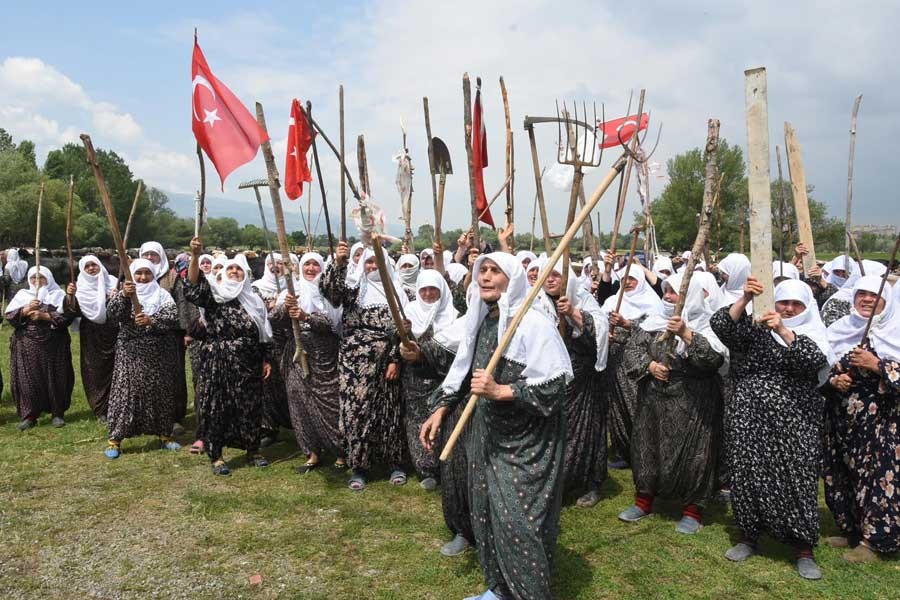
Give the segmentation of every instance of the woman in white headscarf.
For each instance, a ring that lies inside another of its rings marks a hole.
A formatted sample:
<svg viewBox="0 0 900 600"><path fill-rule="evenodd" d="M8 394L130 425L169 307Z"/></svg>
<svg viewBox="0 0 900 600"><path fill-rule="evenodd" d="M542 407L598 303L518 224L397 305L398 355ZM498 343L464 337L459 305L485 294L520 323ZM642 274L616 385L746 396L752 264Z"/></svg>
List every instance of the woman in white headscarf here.
<svg viewBox="0 0 900 600"><path fill-rule="evenodd" d="M745 255L737 253L732 253L727 256L717 265L718 271L724 281L721 287L723 298L726 303L724 306L732 304L743 296L743 289L746 282L751 273L751 264L749 259ZM746 308L752 311L752 303ZM716 307L717 310L722 307Z"/></svg>
<svg viewBox="0 0 900 600"><path fill-rule="evenodd" d="M299 473L307 473L318 467L323 453L328 452L337 457L336 467L346 468L344 444L339 427L340 395L338 363L339 333L342 312L340 308L335 308L322 294L319 286L325 267L322 255L309 251L299 259L300 275L294 282L296 297L288 295L287 290L282 291L271 317L274 330L285 329L285 346L280 355L280 367L284 378L292 427L298 446L308 457L306 463L297 469ZM300 365L294 359L296 348L290 319L300 320L302 345L307 355L309 374L304 374Z"/></svg>
<svg viewBox="0 0 900 600"><path fill-rule="evenodd" d="M423 426L420 439L427 448L434 448L438 433L447 431L443 420L474 393L479 399L460 443L464 443L469 463L469 496L471 503L471 519L483 574L491 593L484 598L550 598L551 560L555 552L561 505L566 431L564 409L566 386L573 376L568 352L550 320L539 310L529 306L492 376L483 370L527 297L528 288L520 262L511 254L499 252L480 256L474 263L475 280L458 352L435 400L433 414Z"/></svg>
<svg viewBox="0 0 900 600"><path fill-rule="evenodd" d="M859 264L853 259L843 255L835 258L826 265L829 275L825 278L828 283L835 285L838 289L821 306L821 313L822 319L826 326L829 326L851 313L853 305L853 290L855 284L861 276ZM844 269L849 266L849 270Z"/></svg>
<svg viewBox="0 0 900 600"><path fill-rule="evenodd" d="M567 386L565 406L566 422L566 447L563 467L565 492L579 493L577 504L583 507L595 506L600 498L600 488L607 477L607 448L606 397L602 389L603 378L601 374L606 367L607 360L609 331L608 318L603 313L589 289L585 289L570 267L567 278L563 278L561 262L556 263L536 301L536 306L559 328L560 319L564 322L562 337L572 365L574 378ZM541 268L545 272L548 266L545 261Z"/></svg>
<svg viewBox="0 0 900 600"><path fill-rule="evenodd" d="M600 308L608 318L610 329L608 359L604 377L604 388L607 396L608 424L615 459L610 466L619 469L626 468L632 454L630 442L633 420L637 405L637 382L628 375L623 360L623 352L632 332L641 320L655 314L663 314L662 301L647 281L643 269L633 264L626 279L624 268L614 273L620 281L625 280L625 290L622 296L622 303L617 313L618 294L610 295Z"/></svg>
<svg viewBox="0 0 900 600"><path fill-rule="evenodd" d="M797 267L792 263L775 260L772 265L774 282L776 286L783 281L789 279L800 280L800 273Z"/></svg>
<svg viewBox="0 0 900 600"><path fill-rule="evenodd" d="M631 464L636 493L634 505L618 515L622 521L635 522L650 514L656 496L677 500L682 509L682 517L675 528L678 533L693 534L700 530L702 504L716 492L718 457L722 434L722 400L718 372L725 363L728 352L712 331L708 322L713 312L706 301L702 282L693 273L680 317L674 315L684 275L684 270L664 280L663 313L648 316L634 331L626 347L623 361L630 376L638 381L638 399L631 440ZM662 342L661 337L667 330L673 342Z"/></svg>
<svg viewBox="0 0 900 600"><path fill-rule="evenodd" d="M267 307L272 308L278 295L286 288L286 283L284 273L284 264L280 253L274 252L267 255L265 259L263 276L259 279L253 281L251 285L253 289L266 303Z"/></svg>
<svg viewBox="0 0 900 600"><path fill-rule="evenodd" d="M399 400L399 354L396 328L388 307L386 291L377 268L374 251L367 247L359 259L361 270L358 287L348 287L346 273L350 255L348 245L343 241L338 244L335 262L327 269L320 285L323 295L332 305L343 309L341 324L343 335L338 356L340 377L340 423L347 451L347 462L353 473L347 485L354 491L365 489L369 469L376 462L386 463L390 469L390 483L403 486L407 479L402 467L404 453L401 408ZM401 306L407 305L407 298L384 252L386 264Z"/></svg>
<svg viewBox="0 0 900 600"><path fill-rule="evenodd" d="M420 272L420 259L413 254L403 254L397 262L398 276L404 290L409 295L415 295L416 289L416 282Z"/></svg>
<svg viewBox="0 0 900 600"><path fill-rule="evenodd" d="M207 334L199 348L199 361L202 367L199 373L195 401L199 429L203 432L205 449L210 459L214 475L229 475L230 470L223 459L224 446L245 449L248 464L264 468L269 462L259 453L263 404L263 383L271 374L272 333L265 304L251 289L249 272L238 260L228 261L222 271L225 275L217 282L200 275L199 258L203 246L198 237L191 241L192 256L185 284L185 294L188 300L204 310Z"/></svg>
<svg viewBox="0 0 900 600"><path fill-rule="evenodd" d="M117 279L109 274L98 258L93 255L87 255L80 259L78 265L79 273L75 284L69 284L67 289L68 297L75 297L75 303L70 308L80 320L78 327L80 342L80 372L86 398L95 416L102 422L106 423L110 388L112 380L118 330L118 324L107 316L107 304L110 298L115 295L118 285Z"/></svg>
<svg viewBox="0 0 900 600"><path fill-rule="evenodd" d="M20 258L19 251L17 248L11 248L6 251L6 261L2 271L10 280L10 284L8 292L12 296L16 291L29 284L24 280L28 271L28 263Z"/></svg>
<svg viewBox="0 0 900 600"><path fill-rule="evenodd" d="M68 328L75 316L64 308L64 294L55 281L49 269L41 266L39 270L32 266L27 273L28 289L19 290L6 307L4 316L13 327L10 343L11 392L20 419L19 430L24 430L34 426L42 413L51 413L53 427L65 426L64 414L70 406L74 380Z"/></svg>
<svg viewBox="0 0 900 600"><path fill-rule="evenodd" d="M108 415L109 438L105 454L111 460L121 455L121 444L124 439L145 435L157 435L163 448L176 451L181 447L171 436L175 404L178 395L177 382L171 373L175 350L170 341L172 331L179 328L177 307L171 295L160 287L155 278L154 265L145 259L135 259L129 266L134 281L125 283L122 290L109 301L107 318L118 327ZM135 315L132 299L136 295L141 310Z"/></svg>
<svg viewBox="0 0 900 600"><path fill-rule="evenodd" d="M818 389L830 363L830 352L809 285L790 279L775 288L775 310L762 315L758 326L745 310L754 297L763 291L763 285L753 277L748 277L741 297L732 304L718 310L711 319L711 328L729 350L731 376L734 388L725 410L726 449L731 476L731 502L741 540L726 553L728 560L744 561L756 553L758 537L766 533L795 549L797 571L806 579L819 579L821 574L813 556L813 549L819 538L818 476L822 457L822 420L824 401Z"/></svg>
<svg viewBox="0 0 900 600"><path fill-rule="evenodd" d="M850 314L831 325L826 333L838 359L829 376L826 391L824 480L826 500L843 535L843 540L828 539L834 545L857 545L844 558L853 563L871 562L887 554L900 551L900 306L892 298L891 286L887 283L879 298L881 277L870 275L866 265L866 275L857 280L853 289L853 307ZM866 341L862 336L873 310L875 315Z"/></svg>
<svg viewBox="0 0 900 600"><path fill-rule="evenodd" d="M347 273L347 284L351 287L357 287L363 268L360 259L365 248L365 245L361 242L355 242L350 250L350 261L346 271Z"/></svg>
<svg viewBox="0 0 900 600"><path fill-rule="evenodd" d="M528 250L521 250L516 253L516 257L521 263L523 268L527 271L529 264L533 261L537 259L537 255L532 252Z"/></svg>

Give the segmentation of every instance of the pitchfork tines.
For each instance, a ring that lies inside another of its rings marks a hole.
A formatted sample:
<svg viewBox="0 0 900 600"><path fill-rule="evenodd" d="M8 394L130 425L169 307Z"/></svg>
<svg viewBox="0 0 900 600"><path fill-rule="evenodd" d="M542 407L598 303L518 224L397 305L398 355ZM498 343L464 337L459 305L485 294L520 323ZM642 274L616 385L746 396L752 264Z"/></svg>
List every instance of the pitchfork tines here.
<svg viewBox="0 0 900 600"><path fill-rule="evenodd" d="M598 167L602 159L603 150L597 139L597 129L588 125L586 103L582 102L582 112L579 120L578 102L573 102L574 116L570 113L564 101L562 114L557 100L556 104L558 131L558 146L557 163L572 166L578 171L583 167ZM593 109L593 123L600 123L601 132L603 120L598 121L596 107L594 102ZM601 106L601 118L605 116Z"/></svg>

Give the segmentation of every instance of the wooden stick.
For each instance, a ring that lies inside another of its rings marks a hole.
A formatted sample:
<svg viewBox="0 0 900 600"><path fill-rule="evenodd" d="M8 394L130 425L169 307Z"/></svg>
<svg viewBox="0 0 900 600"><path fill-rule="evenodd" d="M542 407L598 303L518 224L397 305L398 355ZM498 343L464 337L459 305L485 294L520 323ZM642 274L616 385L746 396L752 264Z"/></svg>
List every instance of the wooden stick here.
<svg viewBox="0 0 900 600"><path fill-rule="evenodd" d="M39 195L36 214L35 251L35 266L37 283L35 295L36 299L41 286L40 263L40 257L42 210L42 205L45 187L44 181L41 181L39 188Z"/></svg>
<svg viewBox="0 0 900 600"><path fill-rule="evenodd" d="M853 173L858 112L863 94L859 94L855 100L851 118L850 139L850 147L848 165L848 177L846 206L845 229L848 233L850 231L853 193ZM850 245L851 238L848 237L845 250L844 270L849 273L850 269L849 263Z"/></svg>
<svg viewBox="0 0 900 600"><path fill-rule="evenodd" d="M502 75L499 79L504 110L506 130L506 180L507 182L504 186L506 190L506 211L507 227L514 222L514 213L513 180L514 175L513 150L513 136L511 128L510 114L507 90Z"/></svg>
<svg viewBox="0 0 900 600"><path fill-rule="evenodd" d="M864 266L862 260L863 260L860 252L854 235L847 229L846 233L857 260L859 267L861 277L866 275Z"/></svg>
<svg viewBox="0 0 900 600"><path fill-rule="evenodd" d="M891 258L883 275L879 288L878 295L878 299L881 299L888 278L891 272L891 268L897 258L898 250L900 250L900 235L899 233L893 249ZM868 337L876 312L878 300L877 301L869 317L861 340L867 348L870 344ZM888 298L886 301L885 311L892 299Z"/></svg>
<svg viewBox="0 0 900 600"><path fill-rule="evenodd" d="M808 275L812 268L816 266L815 248L808 203L804 164L802 158L801 149L796 132L786 121L784 125L785 137L785 148L788 161L788 170L791 184L800 243L805 245L808 252L803 257L803 265L804 273Z"/></svg>
<svg viewBox="0 0 900 600"><path fill-rule="evenodd" d="M86 151L87 161L92 168L102 203L105 209L119 260L119 275L124 277L125 281L129 282L133 281L129 267L129 262L105 179L100 167L90 136L86 134L81 134L81 139ZM131 298L134 317L143 312L136 293Z"/></svg>
<svg viewBox="0 0 900 600"><path fill-rule="evenodd" d="M530 310L535 299L542 290L544 284L563 254L565 247L570 244L580 228L583 221L590 217L591 212L609 187L624 167L626 161L624 155L615 162L606 176L592 195L589 201L576 218L574 223L566 232L557 249L548 260L548 268L542 269L538 279L532 287L525 300L512 319L485 369L486 374L492 374L499 364L503 354L514 336L516 330L526 314ZM440 461L447 461L461 433L475 409L479 396L472 394L462 412L456 425L446 443L440 456Z"/></svg>
<svg viewBox="0 0 900 600"><path fill-rule="evenodd" d="M358 166L360 187L363 194L370 196L369 182L367 168L367 160L363 134L357 137L357 160Z"/></svg>
<svg viewBox="0 0 900 600"><path fill-rule="evenodd" d="M403 321L403 316L401 312L399 298L396 290L393 285L393 280L389 275L387 268L380 236L377 232L373 232L372 236L373 250L389 309L402 344L407 346L410 340Z"/></svg>
<svg viewBox="0 0 900 600"><path fill-rule="evenodd" d="M472 144L472 119L471 88L468 73L464 73L463 80L464 118L465 147L467 156L472 222L471 229L473 233L473 243L476 248L480 247L479 232L479 222L474 173L474 162Z"/></svg>
<svg viewBox="0 0 900 600"><path fill-rule="evenodd" d="M532 159L532 164L535 178L536 200L540 209L542 227L545 245L545 250L548 254L552 252L552 243L547 214L544 199L542 184L542 179L545 171L540 168L533 125L526 125L526 129L528 133Z"/></svg>
<svg viewBox="0 0 900 600"><path fill-rule="evenodd" d="M258 186L253 186L258 205L260 216L265 238L267 252L270 257L273 253L270 239L270 235L262 204L262 201ZM279 277L275 277L276 289L277 295L280 295L281 289ZM272 260L274 265L274 257Z"/></svg>
<svg viewBox="0 0 900 600"><path fill-rule="evenodd" d="M633 154L636 150L639 139L640 129L640 122L641 122L646 90L642 89L639 96L637 126L630 143L631 154L629 154L628 163L625 169L616 209L615 218L609 253L615 256L616 252L618 234L624 212L624 207L627 196L627 192L633 161ZM606 268L607 275L611 272L612 265L607 263Z"/></svg>
<svg viewBox="0 0 900 600"><path fill-rule="evenodd" d="M199 216L198 223L196 224L195 237L200 237L204 220L203 217L205 210L205 193L206 189L205 176L205 162L201 148L198 141L196 150L198 157L200 168L200 185Z"/></svg>
<svg viewBox="0 0 900 600"><path fill-rule="evenodd" d="M279 175L271 147L271 143L268 139L261 145L264 159L266 163L270 194L273 206L279 243L286 274L286 285L288 294L296 297L293 279L292 262L290 256L290 250L288 245L283 212L279 191L280 187ZM291 319L293 335L295 343L295 352L292 360L300 366L304 377L308 376L309 370L306 352L303 345L301 334L301 327L298 319ZM256 106L257 121L262 130L267 133L265 118L262 104L257 101Z"/></svg>
<svg viewBox="0 0 900 600"><path fill-rule="evenodd" d="M434 155L431 128L429 106L427 97L423 97L423 106L427 141L429 168L431 182L433 194L433 206L435 217L435 232L434 239L435 243L441 243L438 225L439 219L437 181L435 175L436 170L434 160Z"/></svg>
<svg viewBox="0 0 900 600"><path fill-rule="evenodd" d="M750 249L752 269L752 275L762 282L766 282L763 293L755 297L753 304L753 315L755 320L759 320L764 313L774 310L774 289L767 283L773 281L772 258L771 200L767 104L767 84L765 68L745 70L745 88L748 148L748 183L750 218Z"/></svg>
<svg viewBox="0 0 900 600"><path fill-rule="evenodd" d="M131 227L133 220L143 187L142 180L138 180L135 196L132 205L126 225L123 241L123 244L127 250Z"/></svg>
<svg viewBox="0 0 900 600"><path fill-rule="evenodd" d="M345 163L345 146L344 142L345 138L344 127L344 93L343 86L339 85L339 96L340 152L339 159L341 164L340 175L341 199L341 212L340 235L342 241L347 241L346 230L346 183L345 174L346 170Z"/></svg>
<svg viewBox="0 0 900 600"><path fill-rule="evenodd" d="M508 190L508 188L512 180L508 177L504 183L495 195L491 199L488 204L478 215L479 223L480 220L487 212L495 201L496 201L504 190Z"/></svg>
<svg viewBox="0 0 900 600"><path fill-rule="evenodd" d="M533 204L533 213L531 230L530 237L530 245L529 249L533 254L534 246L534 232L536 223L537 213L538 198L538 194L536 192ZM542 169L541 174L542 179L544 172Z"/></svg>
<svg viewBox="0 0 900 600"><path fill-rule="evenodd" d="M587 227L586 232L590 239L590 251L592 264L591 273L591 277L593 281L597 281L599 274L599 266L600 262L598 238L594 235L593 226L593 220L589 218L585 220ZM582 208L586 205L586 200L583 182L579 187L579 201Z"/></svg>
<svg viewBox="0 0 900 600"><path fill-rule="evenodd" d="M66 244L69 264L70 278L70 283L75 283L75 266L72 248L71 234L72 232L72 214L74 199L74 176L70 175L69 187L67 199L66 224Z"/></svg>
<svg viewBox="0 0 900 600"><path fill-rule="evenodd" d="M312 142L313 156L322 199L322 204L325 215L326 228L331 256L335 255L334 241L331 227L324 183L322 175L315 137L311 119L312 106L310 101L307 101L305 114L309 123L312 136ZM342 175L343 180L343 171L341 171Z"/></svg>
<svg viewBox="0 0 900 600"><path fill-rule="evenodd" d="M779 278L784 276L783 270L785 259L785 216L786 206L783 182L783 175L780 148L776 143L776 159L778 174L778 213L779 235L779 257L780 267Z"/></svg>

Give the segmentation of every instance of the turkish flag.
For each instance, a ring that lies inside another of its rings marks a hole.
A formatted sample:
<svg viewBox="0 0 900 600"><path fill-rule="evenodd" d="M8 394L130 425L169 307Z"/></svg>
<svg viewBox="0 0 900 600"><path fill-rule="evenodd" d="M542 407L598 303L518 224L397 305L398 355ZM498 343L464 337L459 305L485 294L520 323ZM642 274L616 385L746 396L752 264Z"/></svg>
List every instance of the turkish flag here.
<svg viewBox="0 0 900 600"><path fill-rule="evenodd" d="M231 172L254 158L261 144L269 139L265 131L260 127L255 118L229 89L213 75L195 38L192 62L192 129L198 143L213 163L219 175L224 192L224 181Z"/></svg>
<svg viewBox="0 0 900 600"><path fill-rule="evenodd" d="M602 125L603 139L598 146L601 148L608 148L617 146L621 142L627 142L634 134L638 119L637 115L628 116L608 121L596 123L599 129ZM649 121L649 114L644 112L641 116L639 130L644 130L648 127Z"/></svg>
<svg viewBox="0 0 900 600"><path fill-rule="evenodd" d="M312 175L310 171L307 155L312 143L314 132L312 132L305 114L302 109L299 101L294 98L291 108L291 119L287 139L287 152L285 166L284 188L287 196L291 201L303 196L303 182L312 182Z"/></svg>
<svg viewBox="0 0 900 600"><path fill-rule="evenodd" d="M487 144L486 133L483 121L483 113L480 90L479 88L476 93L473 111L472 146L476 201L476 206L479 214L484 213L479 220L489 225L493 228L495 227L490 210L487 210L488 204L484 188L483 169L488 166Z"/></svg>

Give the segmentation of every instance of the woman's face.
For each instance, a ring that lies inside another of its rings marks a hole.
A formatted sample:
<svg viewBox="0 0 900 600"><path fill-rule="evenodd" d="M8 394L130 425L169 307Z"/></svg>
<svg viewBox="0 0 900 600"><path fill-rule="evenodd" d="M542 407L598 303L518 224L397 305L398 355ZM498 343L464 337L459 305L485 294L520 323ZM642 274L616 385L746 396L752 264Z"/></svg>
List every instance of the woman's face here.
<svg viewBox="0 0 900 600"><path fill-rule="evenodd" d="M144 284L149 283L153 281L154 275L148 268L144 267L137 270L134 274L134 279L135 283L139 283Z"/></svg>
<svg viewBox="0 0 900 600"><path fill-rule="evenodd" d="M47 286L47 279L43 275L39 275L36 273L30 277L30 282L32 286L38 287L38 286L42 287Z"/></svg>
<svg viewBox="0 0 900 600"><path fill-rule="evenodd" d="M538 278L539 270L535 268L527 271L526 276L528 283L533 286L536 282Z"/></svg>
<svg viewBox="0 0 900 600"><path fill-rule="evenodd" d="M522 267L527 271L527 269L532 260L530 257L526 257L521 260Z"/></svg>
<svg viewBox="0 0 900 600"><path fill-rule="evenodd" d="M237 282L242 282L244 279L244 271L240 266L236 264L231 264L226 269L226 275L227 279Z"/></svg>
<svg viewBox="0 0 900 600"><path fill-rule="evenodd" d="M284 265L283 260L277 259L269 262L269 271L277 277L281 277L284 272Z"/></svg>
<svg viewBox="0 0 900 600"><path fill-rule="evenodd" d="M208 259L203 259L200 263L199 267L201 271L205 274L209 274L212 270L212 262Z"/></svg>
<svg viewBox="0 0 900 600"><path fill-rule="evenodd" d="M364 265L364 271L366 275L378 269L375 257L374 256L368 259L367 259Z"/></svg>
<svg viewBox="0 0 900 600"><path fill-rule="evenodd" d="M422 258L422 265L424 269L430 269L434 268L434 260L433 255L427 254Z"/></svg>
<svg viewBox="0 0 900 600"><path fill-rule="evenodd" d="M802 314L806 307L803 303L797 300L789 300L775 301L775 309L782 318L791 318Z"/></svg>
<svg viewBox="0 0 900 600"><path fill-rule="evenodd" d="M427 286L420 289L418 293L420 298L424 303L428 304L432 304L440 300L441 294L439 288L432 286Z"/></svg>
<svg viewBox="0 0 900 600"><path fill-rule="evenodd" d="M634 291L638 285L638 280L635 278L630 276L625 279L625 291L628 292Z"/></svg>
<svg viewBox="0 0 900 600"><path fill-rule="evenodd" d="M358 248L354 253L352 259L354 263L357 263L364 250L363 248Z"/></svg>
<svg viewBox="0 0 900 600"><path fill-rule="evenodd" d="M309 259L302 267L302 271L305 281L312 281L320 274L322 269L317 261L313 259Z"/></svg>
<svg viewBox="0 0 900 600"><path fill-rule="evenodd" d="M839 278L843 279L847 279L848 275L847 271L843 269L833 269L832 274Z"/></svg>
<svg viewBox="0 0 900 600"><path fill-rule="evenodd" d="M91 276L95 276L99 274L101 270L99 264L93 261L86 263L86 264L84 269L85 273Z"/></svg>
<svg viewBox="0 0 900 600"><path fill-rule="evenodd" d="M667 284L663 286L664 288L663 300L669 303L674 305L678 302L679 296L678 291L674 290L670 285Z"/></svg>
<svg viewBox="0 0 900 600"><path fill-rule="evenodd" d="M406 262L399 266L400 271L407 271L411 270L415 268L414 264L409 262Z"/></svg>
<svg viewBox="0 0 900 600"><path fill-rule="evenodd" d="M152 251L147 251L142 254L141 257L142 258L149 261L155 265L161 264L161 257L156 252Z"/></svg>
<svg viewBox="0 0 900 600"><path fill-rule="evenodd" d="M854 307L859 314L865 318L870 317L874 308L875 314L879 314L885 309L885 303L884 299L875 293L863 290L858 290L854 298Z"/></svg>
<svg viewBox="0 0 900 600"><path fill-rule="evenodd" d="M492 260L486 259L481 264L477 275L481 299L487 302L495 302L499 300L503 292L505 292L509 283L509 279L496 263Z"/></svg>
<svg viewBox="0 0 900 600"><path fill-rule="evenodd" d="M665 279L671 276L672 272L670 270L666 269L660 269L659 272L663 279Z"/></svg>
<svg viewBox="0 0 900 600"><path fill-rule="evenodd" d="M562 284L562 277L560 273L556 271L552 271L549 275L544 285L544 291L551 296L555 296L556 297L564 295L564 292Z"/></svg>
<svg viewBox="0 0 900 600"><path fill-rule="evenodd" d="M217 264L213 266L211 270L214 275L219 273L223 267L223 265L219 264Z"/></svg>

